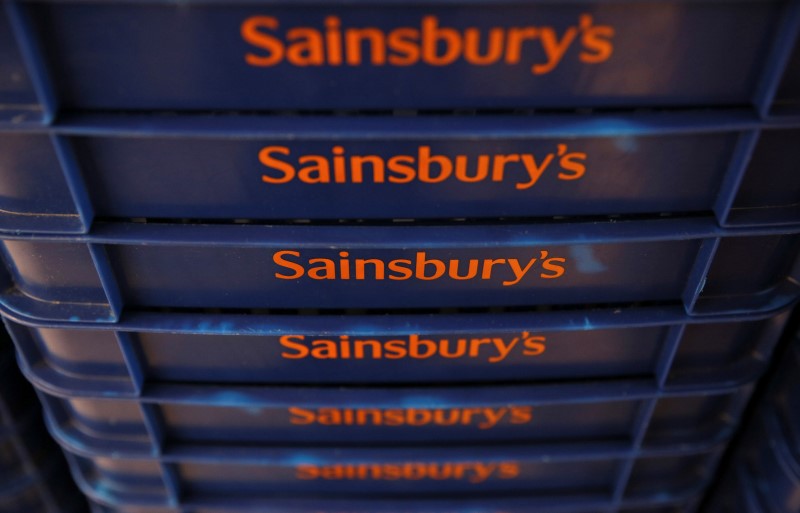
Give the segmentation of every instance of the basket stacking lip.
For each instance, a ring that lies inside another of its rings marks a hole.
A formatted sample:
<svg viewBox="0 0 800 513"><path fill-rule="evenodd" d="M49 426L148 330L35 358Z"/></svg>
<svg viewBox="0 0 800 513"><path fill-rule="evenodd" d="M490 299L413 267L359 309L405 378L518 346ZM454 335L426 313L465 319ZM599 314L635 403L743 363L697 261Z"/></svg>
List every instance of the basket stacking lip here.
<svg viewBox="0 0 800 513"><path fill-rule="evenodd" d="M599 114L545 114L534 116L340 117L304 116L76 114L61 116L55 125L24 129L0 124L0 166L5 162L4 180L15 185L15 193L0 201L0 232L87 233L95 221L134 219L164 220L203 219L216 222L279 222L294 219L334 222L339 220L386 221L394 219L536 219L614 215L683 215L711 211L722 226L798 225L800 218L796 197L800 184L792 166L800 121L762 120L748 110ZM330 167L343 164L347 176L324 179L300 173L309 158ZM401 176L393 170L399 162L404 165ZM42 194L40 183L48 183L47 194ZM500 159L508 160L500 173ZM180 202L172 193L181 190Z"/></svg>
<svg viewBox="0 0 800 513"><path fill-rule="evenodd" d="M125 311L167 307L234 310L249 309L343 308L392 309L457 307L572 305L589 303L621 304L633 302L682 303L691 314L729 314L773 310L795 301L798 289L794 278L800 227L724 230L708 217L694 218L542 224L402 226L255 226L172 224L99 224L90 236L13 235L1 243L9 273L2 278L7 288L0 301L5 314L35 320L116 322Z"/></svg>

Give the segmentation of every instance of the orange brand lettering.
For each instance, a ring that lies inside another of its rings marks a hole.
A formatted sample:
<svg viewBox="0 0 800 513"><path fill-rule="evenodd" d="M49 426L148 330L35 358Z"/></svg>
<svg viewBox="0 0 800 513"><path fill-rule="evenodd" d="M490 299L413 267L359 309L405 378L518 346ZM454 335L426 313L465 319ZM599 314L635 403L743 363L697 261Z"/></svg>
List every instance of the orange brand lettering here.
<svg viewBox="0 0 800 513"><path fill-rule="evenodd" d="M424 480L461 480L474 484L482 483L490 479L513 479L519 476L520 470L518 461L504 461L496 463L472 462L422 462L337 464L321 466L305 465L297 465L296 470L296 478L304 480L318 479L329 480L393 480L419 481Z"/></svg>
<svg viewBox="0 0 800 513"><path fill-rule="evenodd" d="M249 52L245 54L245 59L248 65L259 67L265 67L277 65L283 60L285 51L283 43L278 39L271 35L263 32L263 30L276 30L279 25L278 20L274 18L266 16L253 16L244 21L241 27L241 34L244 40L251 45L268 52L267 55L260 55Z"/></svg>
<svg viewBox="0 0 800 513"><path fill-rule="evenodd" d="M435 15L425 15L413 26L402 26L386 29L375 27L349 27L337 16L326 16L319 27L311 26L293 27L283 30L279 19L270 16L254 15L244 20L240 28L241 38L257 51L245 52L245 63L255 67L267 67L285 64L301 67L316 66L412 66L421 64L436 67L448 66L458 62L481 67L497 65L526 66L529 72L536 75L551 73L569 56L584 64L598 64L606 61L613 55L615 30L612 26L596 24L592 14L582 13L574 24L560 30L550 25L493 27L486 29L475 27L458 28L449 26Z"/></svg>
<svg viewBox="0 0 800 513"><path fill-rule="evenodd" d="M543 250L533 257L526 260L514 258L492 259L453 259L443 260L430 256L424 251L416 251L413 259L348 258L350 253L340 251L338 263L335 259L317 257L308 259L306 263L302 263L303 257L300 251L285 250L274 253L273 261L279 268L292 271L292 273L275 272L274 276L279 279L294 280L304 277L314 280L345 280L372 281L417 279L423 281L446 279L458 281L498 279L502 286L514 286L526 279L553 279L562 277L566 271L567 258L550 256L549 251ZM509 272L514 279L507 279L500 275L508 276Z"/></svg>
<svg viewBox="0 0 800 513"><path fill-rule="evenodd" d="M263 184L278 185L298 181L308 185L337 183L344 184L381 183L402 184L417 182L424 184L437 184L454 181L466 184L476 184L488 181L511 184L517 190L527 190L535 186L545 176L552 176L551 180L573 181L582 178L586 172L588 155L584 152L571 150L567 144L559 143L552 151L540 153L480 154L473 156L437 152L427 145L418 146L412 154L393 155L386 157L375 154L351 154L342 146L333 146L328 154L306 154L294 155L289 146L266 146L259 151L258 160L267 170L261 177Z"/></svg>
<svg viewBox="0 0 800 513"><path fill-rule="evenodd" d="M359 338L345 335L329 338L314 338L301 335L284 335L279 338L279 343L282 348L281 357L288 360L317 359L393 359L429 360L433 358L482 360L492 364L504 362L515 355L527 357L538 357L546 352L546 337L525 331L519 334L507 336L446 338L411 334L406 337L386 339L380 338Z"/></svg>

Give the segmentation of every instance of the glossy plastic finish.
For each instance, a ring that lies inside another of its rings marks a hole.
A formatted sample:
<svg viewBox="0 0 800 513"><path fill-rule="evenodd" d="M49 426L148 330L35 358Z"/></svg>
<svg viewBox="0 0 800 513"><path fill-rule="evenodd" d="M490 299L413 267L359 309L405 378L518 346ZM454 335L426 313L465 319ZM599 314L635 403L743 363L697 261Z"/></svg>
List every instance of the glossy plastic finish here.
<svg viewBox="0 0 800 513"><path fill-rule="evenodd" d="M151 385L175 383L261 385L348 385L466 383L533 383L582 379L647 379L667 389L742 383L755 378L763 371L790 311L719 319L687 316L679 307L636 307L630 308L527 312L510 311L379 315L228 315L159 313L127 315L119 324L50 323L45 325L24 325L6 318L6 324L18 348L30 378L42 388L55 393L135 397Z"/></svg>
<svg viewBox="0 0 800 513"><path fill-rule="evenodd" d="M650 215L713 212L723 226L800 224L800 173L796 173L800 122L760 122L754 114L733 110L719 113L687 113L506 116L434 116L356 117L100 115L63 116L53 127L26 131L0 126L0 230L9 232L80 233L88 231L95 219L206 220L224 221L448 219L539 218L558 216Z"/></svg>
<svg viewBox="0 0 800 513"><path fill-rule="evenodd" d="M681 304L692 314L773 311L797 299L796 266L800 236L788 229L721 230L712 219L704 217L639 221L528 224L462 224L435 226L276 226L99 224L90 236L14 236L1 243L8 273L0 279L6 290L0 299L5 314L29 319L116 322L123 312L163 308L240 310L245 309L407 309L457 307L523 306L645 302Z"/></svg>
<svg viewBox="0 0 800 513"><path fill-rule="evenodd" d="M754 105L766 114L778 89L778 99L792 98L792 86L779 89L798 30L797 3L792 1L701 2L591 1L547 2L436 1L409 5L392 0L374 2L241 0L237 2L205 1L186 5L163 1L91 2L39 1L5 1L16 42L6 40L3 51L37 71L34 88L48 109L158 110L371 109L544 108L733 105ZM30 86L13 83L3 101L30 102ZM150 37L154 31L162 35L157 41Z"/></svg>
<svg viewBox="0 0 800 513"><path fill-rule="evenodd" d="M554 446L544 450L510 445L499 447L441 448L403 449L303 449L258 451L251 448L241 451L230 448L204 459L179 454L140 459L70 455L74 474L89 497L111 505L228 505L247 502L293 499L358 499L400 498L404 500L485 500L489 492L502 504L504 499L534 498L528 504L568 499L572 501L624 501L680 500L697 493L705 486L717 462L721 448L671 447L662 454L601 448L582 451Z"/></svg>

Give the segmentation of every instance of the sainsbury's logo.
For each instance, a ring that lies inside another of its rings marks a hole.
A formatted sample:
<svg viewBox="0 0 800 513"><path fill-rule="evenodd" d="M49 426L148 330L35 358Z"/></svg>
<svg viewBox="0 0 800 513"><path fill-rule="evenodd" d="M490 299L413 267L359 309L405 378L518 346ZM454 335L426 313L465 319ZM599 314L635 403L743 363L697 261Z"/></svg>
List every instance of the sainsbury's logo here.
<svg viewBox="0 0 800 513"><path fill-rule="evenodd" d="M532 25L484 28L470 27L463 29L446 26L434 15L423 16L417 26L401 26L388 30L376 27L346 27L340 18L332 15L325 18L323 27L305 26L284 27L277 17L265 15L255 15L245 19L240 28L241 38L252 47L245 55L245 62L254 67L270 67L285 63L299 67L322 66L385 66L404 67L422 64L434 67L448 66L459 62L474 66L504 65L509 66L526 66L533 75L542 75L552 72L570 55L585 64L595 64L607 61L613 53L614 27L596 24L592 14L584 13L579 16L577 22L561 31L550 25Z"/></svg>

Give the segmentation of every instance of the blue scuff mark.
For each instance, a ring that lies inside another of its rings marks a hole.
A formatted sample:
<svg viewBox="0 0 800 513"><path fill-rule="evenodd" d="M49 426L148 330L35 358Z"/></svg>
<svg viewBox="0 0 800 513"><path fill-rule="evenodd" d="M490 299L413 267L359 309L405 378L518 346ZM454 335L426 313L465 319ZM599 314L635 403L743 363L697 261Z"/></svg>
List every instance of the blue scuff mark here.
<svg viewBox="0 0 800 513"><path fill-rule="evenodd" d="M569 250L571 257L575 262L578 271L584 274L594 274L607 271L606 266L601 262L595 258L592 247L589 245L575 245L569 247Z"/></svg>
<svg viewBox="0 0 800 513"><path fill-rule="evenodd" d="M236 405L247 405L252 403L253 399L248 395L232 391L221 391L213 394L213 396L209 401L215 404Z"/></svg>
<svg viewBox="0 0 800 513"><path fill-rule="evenodd" d="M317 465L326 464L327 462L324 458L316 457L312 455L304 453L296 453L296 454L282 458L281 459L281 463L285 465L297 466L306 465Z"/></svg>
<svg viewBox="0 0 800 513"><path fill-rule="evenodd" d="M233 332L236 328L234 323L230 322L223 322L219 324L219 331L223 333L228 333Z"/></svg>
<svg viewBox="0 0 800 513"><path fill-rule="evenodd" d="M74 316L70 316L69 321L73 322L77 322L81 320L80 317L73 315ZM101 319L101 321L105 320L106 319Z"/></svg>

